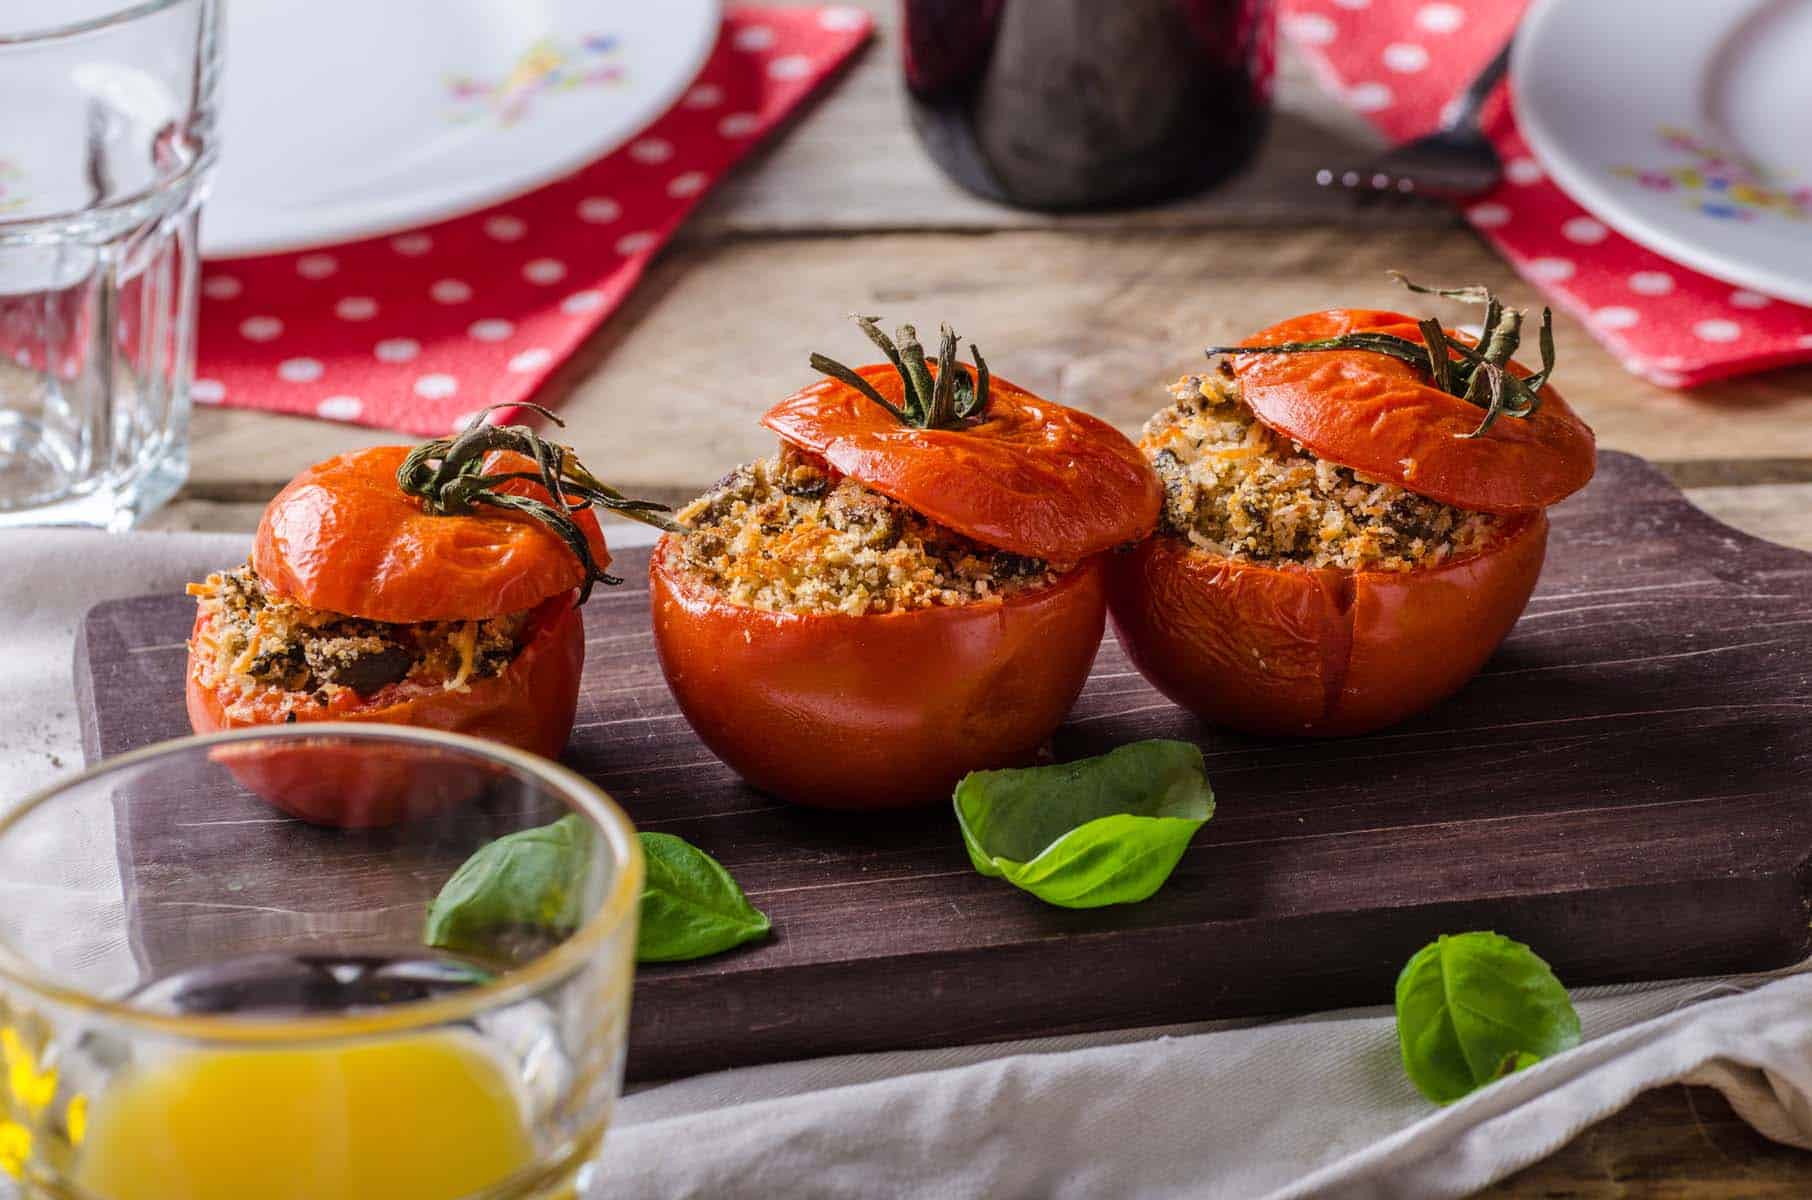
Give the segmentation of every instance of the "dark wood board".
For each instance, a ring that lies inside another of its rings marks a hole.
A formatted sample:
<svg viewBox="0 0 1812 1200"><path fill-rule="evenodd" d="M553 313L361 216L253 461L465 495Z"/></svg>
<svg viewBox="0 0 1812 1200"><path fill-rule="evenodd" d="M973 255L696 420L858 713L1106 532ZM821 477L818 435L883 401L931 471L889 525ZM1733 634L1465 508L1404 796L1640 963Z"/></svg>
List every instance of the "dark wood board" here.
<svg viewBox="0 0 1812 1200"><path fill-rule="evenodd" d="M587 606L587 676L567 762L611 791L642 828L678 833L718 856L776 922L772 941L713 959L639 971L629 1072L647 1079L789 1058L1387 1002L1401 962L1436 933L1490 927L1532 943L1571 985L1779 967L1812 951L1807 893L1812 838L1812 557L1718 525L1639 459L1607 452L1591 487L1557 509L1546 573L1525 617L1479 678L1439 709L1379 735L1328 742L1253 739L1204 728L1146 686L1110 637L1054 752L1065 759L1151 736L1194 738L1203 746L1220 805L1162 891L1141 905L1077 912L1055 909L971 870L947 809L882 819L804 812L745 788L697 742L665 690L647 632L643 550L622 553L617 569L631 581ZM89 613L76 656L90 758L187 732L180 676L192 602L177 595L103 603Z"/></svg>

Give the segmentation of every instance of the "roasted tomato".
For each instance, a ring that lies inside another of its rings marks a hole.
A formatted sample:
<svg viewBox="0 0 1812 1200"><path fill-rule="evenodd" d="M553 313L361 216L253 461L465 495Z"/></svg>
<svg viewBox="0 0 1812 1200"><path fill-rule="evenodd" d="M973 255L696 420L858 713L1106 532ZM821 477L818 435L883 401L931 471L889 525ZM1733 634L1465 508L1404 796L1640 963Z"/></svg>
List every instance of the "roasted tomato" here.
<svg viewBox="0 0 1812 1200"><path fill-rule="evenodd" d="M1539 578L1549 529L1544 509L1587 483L1595 462L1593 433L1544 380L1511 361L1521 320L1493 302L1480 346L1398 313L1348 310L1309 314L1267 329L1228 353L1219 371L1180 382L1175 405L1152 418L1140 443L1166 483L1165 516L1155 536L1108 564L1109 603L1118 634L1133 664L1165 695L1210 722L1257 734L1330 736L1363 733L1395 723L1449 696L1476 673L1519 618ZM1436 380L1427 337L1452 364Z"/></svg>
<svg viewBox="0 0 1812 1200"><path fill-rule="evenodd" d="M481 418L459 436L418 447L377 447L340 456L304 470L266 507L248 564L189 587L199 600L186 673L187 712L196 731L327 721L404 724L478 735L550 757L560 753L572 727L584 655L583 626L578 606L595 582L618 582L604 572L610 558L591 506L603 504L672 529L655 505L625 500L596 480L564 448L548 445L527 427L486 425ZM289 748L230 748L223 760L247 786L284 811L317 824L381 826L459 801L472 789L405 765L389 772L302 742Z"/></svg>
<svg viewBox="0 0 1812 1200"><path fill-rule="evenodd" d="M955 363L955 338L946 330L941 359L928 363L908 327L895 345L864 321L892 362L853 370L814 356L814 365L833 377L780 402L763 419L783 440L776 458L743 466L679 515L692 532L664 537L650 561L652 618L659 659L678 704L706 744L752 785L799 804L846 809L900 808L945 800L966 771L1028 763L1052 733L1082 688L1105 626L1101 554L1146 535L1162 501L1157 478L1132 444L1105 423L990 377L977 354L975 368Z"/></svg>

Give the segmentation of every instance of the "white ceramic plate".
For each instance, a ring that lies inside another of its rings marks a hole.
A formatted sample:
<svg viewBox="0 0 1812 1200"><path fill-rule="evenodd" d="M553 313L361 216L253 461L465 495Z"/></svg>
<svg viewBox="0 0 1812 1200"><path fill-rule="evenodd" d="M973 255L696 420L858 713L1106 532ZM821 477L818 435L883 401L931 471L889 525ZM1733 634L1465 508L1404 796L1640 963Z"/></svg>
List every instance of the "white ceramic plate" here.
<svg viewBox="0 0 1812 1200"><path fill-rule="evenodd" d="M1793 301L1812 305L1812 0L1536 0L1523 20L1511 60L1512 89L1520 128L1553 180L1603 222L1660 254L1728 282Z"/></svg>
<svg viewBox="0 0 1812 1200"><path fill-rule="evenodd" d="M202 226L203 254L224 257L283 251L382 234L468 212L531 189L616 149L673 104L701 67L719 32L720 0L227 0L222 108L222 157Z"/></svg>

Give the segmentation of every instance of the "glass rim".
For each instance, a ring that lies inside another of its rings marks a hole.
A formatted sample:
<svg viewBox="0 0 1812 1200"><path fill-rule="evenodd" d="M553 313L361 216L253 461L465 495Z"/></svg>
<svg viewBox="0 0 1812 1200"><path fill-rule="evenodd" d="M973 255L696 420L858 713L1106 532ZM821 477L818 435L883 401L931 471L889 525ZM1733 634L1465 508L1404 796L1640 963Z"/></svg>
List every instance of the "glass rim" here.
<svg viewBox="0 0 1812 1200"><path fill-rule="evenodd" d="M335 736L368 741L404 741L466 752L506 764L536 778L599 827L621 864L599 908L559 945L484 982L452 994L351 1012L266 1018L160 1013L58 982L27 961L6 939L0 939L0 983L22 990L34 998L137 1029L195 1042L269 1047L415 1032L466 1020L536 995L577 973L638 909L644 870L643 855L632 822L606 790L559 763L501 743L435 729L373 723L323 722L253 727L170 739L117 755L29 795L0 816L0 840L27 818L72 789L152 760L213 746L261 739L294 740Z"/></svg>
<svg viewBox="0 0 1812 1200"><path fill-rule="evenodd" d="M137 0L137 2L124 4L112 11L75 21L12 33L0 32L0 48L69 38L124 25L184 3L205 4L209 0Z"/></svg>

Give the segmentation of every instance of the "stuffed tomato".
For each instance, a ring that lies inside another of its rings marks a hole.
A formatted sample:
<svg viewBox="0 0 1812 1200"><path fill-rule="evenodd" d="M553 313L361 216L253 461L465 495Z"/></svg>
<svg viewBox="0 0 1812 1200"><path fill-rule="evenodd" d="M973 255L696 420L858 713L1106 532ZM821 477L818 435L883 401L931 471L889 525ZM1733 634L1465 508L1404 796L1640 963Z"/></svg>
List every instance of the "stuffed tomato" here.
<svg viewBox="0 0 1812 1200"><path fill-rule="evenodd" d="M1139 444L1165 483L1166 501L1157 534L1109 565L1110 606L1121 642L1136 667L1166 696L1210 722L1256 734L1345 735L1375 730L1411 716L1455 692L1479 670L1521 615L1543 568L1548 527L1545 509L1587 483L1596 463L1592 432L1547 384L1552 343L1543 314L1543 370L1533 373L1513 362L1522 320L1478 288L1445 293L1488 303L1487 326L1477 344L1400 313L1337 309L1294 318L1222 351L1216 369L1175 384L1172 403L1148 421Z"/></svg>
<svg viewBox="0 0 1812 1200"><path fill-rule="evenodd" d="M945 801L963 773L1031 761L1082 689L1105 627L1102 554L1148 533L1162 501L1158 479L1131 442L1105 423L990 376L978 353L973 367L955 361L955 338L946 328L939 359L928 362L909 326L896 343L862 322L890 362L852 369L815 356L814 365L831 377L779 403L762 420L781 440L775 457L741 466L677 515L690 532L663 537L651 560L652 620L659 659L678 704L708 747L755 787L802 805L851 809L899 808Z"/></svg>
<svg viewBox="0 0 1812 1200"><path fill-rule="evenodd" d="M186 674L187 710L197 733L264 725L343 721L412 725L484 737L549 757L560 754L572 727L584 656L583 624L578 607L595 582L617 582L604 572L610 558L592 506L600 503L667 526L655 505L625 500L592 477L564 448L549 445L525 427L485 425L481 418L459 436L418 447L380 447L349 453L310 467L283 489L264 511L249 562L188 587L198 601ZM386 772L364 763L356 778L305 747L237 752L224 757L244 784L287 813L318 823L362 827L384 825L459 801L466 792L413 767Z"/></svg>

